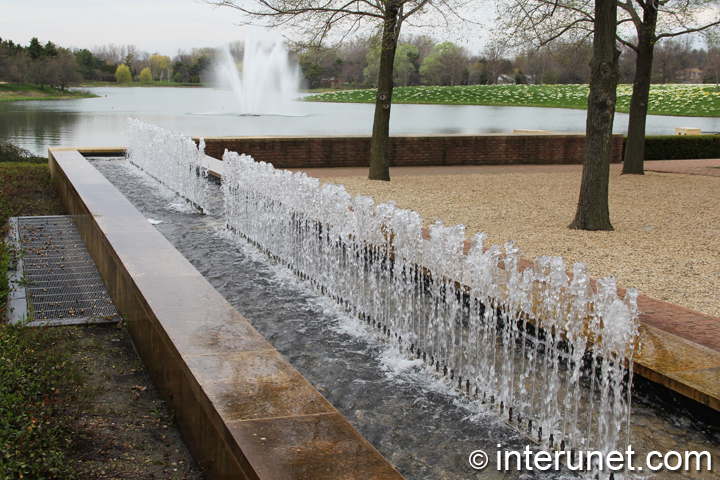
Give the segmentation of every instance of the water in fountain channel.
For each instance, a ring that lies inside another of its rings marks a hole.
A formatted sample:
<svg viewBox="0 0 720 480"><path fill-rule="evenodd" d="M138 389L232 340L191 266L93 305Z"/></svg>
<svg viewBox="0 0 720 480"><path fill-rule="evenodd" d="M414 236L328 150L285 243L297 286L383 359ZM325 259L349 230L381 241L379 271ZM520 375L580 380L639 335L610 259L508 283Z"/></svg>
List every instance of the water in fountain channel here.
<svg viewBox="0 0 720 480"><path fill-rule="evenodd" d="M147 217L164 221L156 226L240 312L407 478L518 478L517 472L505 474L494 469L493 459L499 443L503 450L522 450L529 441L491 415L483 414L479 405L459 395L442 380L426 370L421 363L398 355L397 350L378 338L376 332L342 313L332 301L314 293L285 269L271 264L257 250L223 231L223 217L199 214L124 161L99 160L94 163ZM633 402L632 442L636 452L679 450L709 450L716 461L720 456L720 435L683 414L673 415L662 409L653 397L636 396ZM479 473L469 467L467 459L470 452L481 448L491 455L491 466ZM209 211L222 211L220 187L210 186L209 198L217 199ZM558 478L570 474L544 473L534 471L527 478ZM660 472L651 478L666 478L670 472ZM699 478L716 478L713 471Z"/></svg>

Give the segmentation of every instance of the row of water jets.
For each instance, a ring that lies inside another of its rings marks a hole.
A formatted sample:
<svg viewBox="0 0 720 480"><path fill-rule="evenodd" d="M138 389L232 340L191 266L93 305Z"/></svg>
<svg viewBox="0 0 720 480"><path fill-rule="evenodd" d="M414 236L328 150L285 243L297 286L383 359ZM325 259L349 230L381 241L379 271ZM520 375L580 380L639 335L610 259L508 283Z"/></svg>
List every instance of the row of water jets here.
<svg viewBox="0 0 720 480"><path fill-rule="evenodd" d="M159 182L185 199L197 208L203 211L207 208L209 191L207 181L208 174L204 151L205 143L201 138L197 146L191 138L165 130L155 125L146 123L129 117L126 122L126 140L128 144L128 156L129 160Z"/></svg>
<svg viewBox="0 0 720 480"><path fill-rule="evenodd" d="M593 292L586 265L575 263L571 280L561 257L538 256L531 268L519 269L520 252L513 242L485 247L485 233L475 234L465 255L465 226L446 227L439 219L424 234L420 214L395 207L393 202L375 205L371 197L349 195L341 185L325 184L320 188L318 179L280 169L227 150L223 158L222 187L227 227L309 282L313 287L377 329L389 341L408 356L420 359L458 388L545 448L578 453L591 450L609 452L629 443L630 391L633 355L637 348L637 290L629 288L622 300L618 296L614 277L599 279ZM208 183L202 176L202 150L154 126L128 121L129 160L201 208Z"/></svg>

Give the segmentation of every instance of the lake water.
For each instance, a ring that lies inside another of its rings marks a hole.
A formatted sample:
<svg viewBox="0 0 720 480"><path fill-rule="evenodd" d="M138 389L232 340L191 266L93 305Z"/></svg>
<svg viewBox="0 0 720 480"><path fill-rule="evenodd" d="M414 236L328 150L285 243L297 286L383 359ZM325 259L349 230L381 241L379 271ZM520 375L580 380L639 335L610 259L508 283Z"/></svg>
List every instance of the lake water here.
<svg viewBox="0 0 720 480"><path fill-rule="evenodd" d="M208 88L163 88L141 87L130 88L108 87L89 89L100 98L48 101L0 102L0 138L14 143L39 155L46 155L48 146L104 147L125 147L125 121L128 116L177 132L192 136L316 135L367 135L371 133L374 105L321 103L297 101L261 116L241 116L237 114L239 107L231 91ZM585 130L586 111L580 110L509 107L413 105L392 105L391 134L453 134L510 133L515 129L542 129L557 132L580 132ZM720 131L720 118L649 116L647 130L650 135L674 134L675 127L695 127L707 131ZM614 129L615 133L626 133L628 114L616 114Z"/></svg>

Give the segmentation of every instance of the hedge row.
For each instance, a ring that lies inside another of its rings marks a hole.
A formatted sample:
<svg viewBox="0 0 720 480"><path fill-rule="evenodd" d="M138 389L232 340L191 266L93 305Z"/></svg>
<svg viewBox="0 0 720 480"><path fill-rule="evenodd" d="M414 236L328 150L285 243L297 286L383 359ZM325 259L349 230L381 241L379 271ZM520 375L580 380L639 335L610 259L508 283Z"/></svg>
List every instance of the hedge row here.
<svg viewBox="0 0 720 480"><path fill-rule="evenodd" d="M645 143L645 160L666 160L720 158L720 135L666 135L664 136L646 136Z"/></svg>

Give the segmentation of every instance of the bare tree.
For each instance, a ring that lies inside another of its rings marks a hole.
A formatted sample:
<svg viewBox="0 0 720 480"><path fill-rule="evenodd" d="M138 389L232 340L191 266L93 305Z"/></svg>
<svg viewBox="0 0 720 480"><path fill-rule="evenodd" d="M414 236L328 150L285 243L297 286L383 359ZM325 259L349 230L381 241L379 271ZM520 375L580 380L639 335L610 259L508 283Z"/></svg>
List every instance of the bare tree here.
<svg viewBox="0 0 720 480"><path fill-rule="evenodd" d="M342 74L342 81L348 83L353 83L356 87L364 82L363 72L367 65L367 58L369 43L368 38L357 38L345 43L342 48L342 57L344 58Z"/></svg>
<svg viewBox="0 0 720 480"><path fill-rule="evenodd" d="M482 53L485 59L485 69L489 76L492 84L497 84L498 77L503 73L504 63L505 58L508 52L508 47L506 43L498 39L496 39L486 45Z"/></svg>
<svg viewBox="0 0 720 480"><path fill-rule="evenodd" d="M232 57L237 61L243 61L245 48L245 41L237 40L232 42L228 46L228 50ZM188 61L183 61L183 63L189 63L195 59L191 57L186 60Z"/></svg>
<svg viewBox="0 0 720 480"><path fill-rule="evenodd" d="M671 38L702 31L720 24L720 0L619 0L618 41L636 52L636 70L630 106L630 114L623 169L623 174L643 174L645 131L655 45L664 38ZM588 37L593 30L594 14L590 2L578 0L505 0L499 4L499 31L507 30L507 38L522 42L530 42L536 45L543 45L568 35L577 38Z"/></svg>
<svg viewBox="0 0 720 480"><path fill-rule="evenodd" d="M718 92L720 83L720 31L713 29L704 33L705 41L708 49L704 67L706 72L712 72L715 82L715 91Z"/></svg>
<svg viewBox="0 0 720 480"><path fill-rule="evenodd" d="M58 56L53 60L57 74L57 81L63 91L68 86L82 82L82 77L79 71L80 68L74 57L68 49L60 48L58 52Z"/></svg>
<svg viewBox="0 0 720 480"><path fill-rule="evenodd" d="M655 46L652 73L651 77L653 82L662 84L675 83L678 81L680 72L682 68L680 57L681 46L676 42L672 40L667 40L660 42Z"/></svg>
<svg viewBox="0 0 720 480"><path fill-rule="evenodd" d="M41 57L31 62L29 70L29 75L32 82L39 85L42 90L46 85L50 86L58 83L58 78L56 64L48 57Z"/></svg>
<svg viewBox="0 0 720 480"><path fill-rule="evenodd" d="M553 59L557 74L556 79L556 83L567 84L584 84L589 82L591 75L591 70L590 65L593 53L593 46L591 40L584 38L579 38L572 41L559 40L550 45L550 53Z"/></svg>
<svg viewBox="0 0 720 480"><path fill-rule="evenodd" d="M379 0L375 1L359 0L350 1L340 0L257 0L253 3L233 0L202 0L210 5L231 7L241 12L246 18L245 24L257 23L267 27L281 27L293 33L294 38L303 40L299 43L318 46L329 41L341 41L346 37L368 27L372 29L381 29L381 51L372 139L369 178L373 180L389 180L389 125L393 86L393 65L401 29L404 23L412 24L410 18L418 25L448 25L451 20L463 20L458 14L477 0ZM331 32L336 33L337 37L331 37Z"/></svg>
<svg viewBox="0 0 720 480"><path fill-rule="evenodd" d="M586 142L581 186L576 216L568 228L587 230L613 230L609 213L609 172L612 143L612 131L616 102L616 90L619 73L619 51L616 47L617 17L617 0L595 0L595 25L593 39L593 57L591 63L591 75L586 126Z"/></svg>
<svg viewBox="0 0 720 480"><path fill-rule="evenodd" d="M123 59L126 65L133 71L135 71L141 52L139 48L134 45L130 44L126 46L126 54Z"/></svg>
<svg viewBox="0 0 720 480"><path fill-rule="evenodd" d="M530 83L539 84L544 84L546 80L546 74L549 73L553 76L552 65L553 60L549 51L547 48L538 49L530 48L523 53L515 57L515 64L529 77Z"/></svg>
<svg viewBox="0 0 720 480"><path fill-rule="evenodd" d="M432 53L437 43L434 39L428 36L424 35L408 35L404 42L416 47L417 47L418 51L418 60L420 64Z"/></svg>
<svg viewBox="0 0 720 480"><path fill-rule="evenodd" d="M7 76L9 80L15 83L22 84L27 80L30 69L30 59L28 54L25 49L23 49L16 52L11 58L8 63L9 63L7 70Z"/></svg>
<svg viewBox="0 0 720 480"><path fill-rule="evenodd" d="M125 45L112 44L96 45L90 50L95 57L105 61L109 64L113 64L118 65L124 62L125 58L129 55L133 55L133 60L138 61L145 52L141 52L137 46L131 44ZM138 65L132 65L136 67Z"/></svg>
<svg viewBox="0 0 720 480"><path fill-rule="evenodd" d="M619 67L620 71L619 83L632 83L635 77L637 59L636 58L636 52L632 49L622 44L621 49L621 54Z"/></svg>

